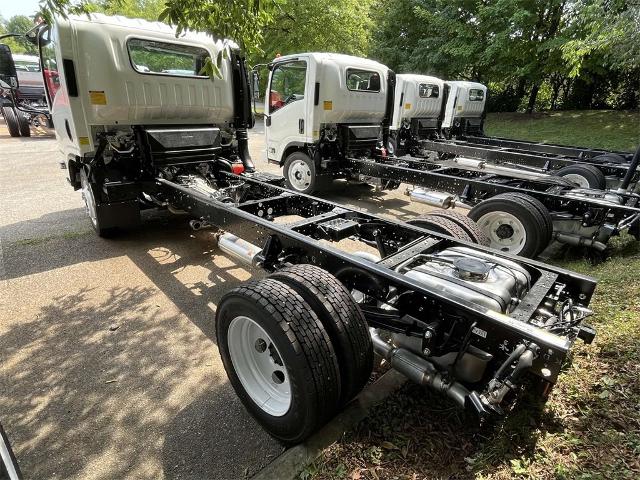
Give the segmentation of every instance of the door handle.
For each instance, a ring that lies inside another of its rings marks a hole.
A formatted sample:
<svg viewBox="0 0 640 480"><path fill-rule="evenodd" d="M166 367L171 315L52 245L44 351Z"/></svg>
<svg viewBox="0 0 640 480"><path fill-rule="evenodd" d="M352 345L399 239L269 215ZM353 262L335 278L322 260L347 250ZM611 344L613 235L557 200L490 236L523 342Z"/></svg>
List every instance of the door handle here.
<svg viewBox="0 0 640 480"><path fill-rule="evenodd" d="M265 116L265 126L269 127L270 125L271 127L271 117L269 116Z"/></svg>
<svg viewBox="0 0 640 480"><path fill-rule="evenodd" d="M299 119L299 132L300 134L304 134L304 119Z"/></svg>

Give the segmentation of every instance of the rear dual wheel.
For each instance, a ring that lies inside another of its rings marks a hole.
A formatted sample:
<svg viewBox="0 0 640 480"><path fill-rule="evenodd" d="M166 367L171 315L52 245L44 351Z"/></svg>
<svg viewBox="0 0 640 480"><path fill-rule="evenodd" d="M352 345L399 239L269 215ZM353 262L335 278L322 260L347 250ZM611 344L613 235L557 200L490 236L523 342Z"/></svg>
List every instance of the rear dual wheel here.
<svg viewBox="0 0 640 480"><path fill-rule="evenodd" d="M473 219L489 238L491 247L509 253L531 258L535 257L544 250L551 240L553 232L553 225L551 217L545 206L538 200L526 194L510 192L498 195L488 199L475 206L469 213L469 217Z"/></svg>
<svg viewBox="0 0 640 480"><path fill-rule="evenodd" d="M462 240L489 247L490 241L487 236L472 219L459 213L447 210L437 210L408 221L408 223L414 225Z"/></svg>
<svg viewBox="0 0 640 480"><path fill-rule="evenodd" d="M606 189L606 179L602 171L594 165L585 164L581 165L569 165L558 170L553 174L563 177L572 182L581 188L602 189Z"/></svg>
<svg viewBox="0 0 640 480"><path fill-rule="evenodd" d="M2 107L2 113L5 119L10 136L15 137L23 136L26 137L30 137L31 133L29 120L26 114L14 108L13 106L6 105Z"/></svg>
<svg viewBox="0 0 640 480"><path fill-rule="evenodd" d="M230 381L241 401L258 422L274 437L287 444L300 443L332 417L340 407L358 393L366 382L372 370L373 354L367 326L361 311L344 287L334 277L317 267L309 265L301 265L281 270L269 278L244 285L229 292L221 300L216 316L216 328L219 350Z"/></svg>
<svg viewBox="0 0 640 480"><path fill-rule="evenodd" d="M2 107L2 113L4 118L7 125L8 130L11 137L19 137L21 134L21 127L15 110L12 106L6 105Z"/></svg>

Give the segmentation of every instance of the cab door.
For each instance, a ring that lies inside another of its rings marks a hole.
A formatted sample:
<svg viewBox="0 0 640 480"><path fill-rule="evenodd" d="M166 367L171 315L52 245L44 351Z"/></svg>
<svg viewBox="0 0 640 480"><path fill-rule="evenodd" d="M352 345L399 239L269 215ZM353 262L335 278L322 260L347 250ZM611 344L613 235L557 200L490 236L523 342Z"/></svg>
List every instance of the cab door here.
<svg viewBox="0 0 640 480"><path fill-rule="evenodd" d="M308 62L302 58L276 64L270 72L269 80L265 102L265 128L267 157L268 161L278 163L284 161L282 155L286 146L294 142L305 143L308 129L312 128L307 119L308 110L307 91Z"/></svg>

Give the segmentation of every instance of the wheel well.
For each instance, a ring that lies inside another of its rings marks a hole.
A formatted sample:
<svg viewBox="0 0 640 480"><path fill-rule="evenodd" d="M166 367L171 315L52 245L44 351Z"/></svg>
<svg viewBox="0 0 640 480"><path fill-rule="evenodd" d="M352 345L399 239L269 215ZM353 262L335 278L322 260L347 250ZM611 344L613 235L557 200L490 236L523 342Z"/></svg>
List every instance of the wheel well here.
<svg viewBox="0 0 640 480"><path fill-rule="evenodd" d="M295 143L287 146L283 152L282 156L280 160L279 164L282 168L287 157L291 154L295 152L299 151L308 155L312 158L309 154L308 150L304 144Z"/></svg>

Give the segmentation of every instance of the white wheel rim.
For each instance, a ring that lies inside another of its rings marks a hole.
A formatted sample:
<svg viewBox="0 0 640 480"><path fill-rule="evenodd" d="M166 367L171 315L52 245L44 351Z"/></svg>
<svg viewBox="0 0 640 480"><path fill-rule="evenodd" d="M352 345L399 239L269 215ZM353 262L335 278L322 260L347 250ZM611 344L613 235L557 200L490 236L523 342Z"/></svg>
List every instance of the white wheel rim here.
<svg viewBox="0 0 640 480"><path fill-rule="evenodd" d="M83 200L84 200L87 213L91 220L94 226L97 225L97 217L95 199L91 188L87 178L85 174L81 174L81 192Z"/></svg>
<svg viewBox="0 0 640 480"><path fill-rule="evenodd" d="M578 187L583 188L591 188L587 179L581 175L577 174L567 174L562 176L564 177L564 178L570 181L578 186Z"/></svg>
<svg viewBox="0 0 640 480"><path fill-rule="evenodd" d="M387 147L387 151L390 156L396 155L395 154L395 149L392 141L389 141Z"/></svg>
<svg viewBox="0 0 640 480"><path fill-rule="evenodd" d="M495 249L510 253L519 253L523 248L527 240L527 233L523 224L517 217L509 213L500 211L496 211L487 213L478 219L477 223L482 230L486 233L490 240L490 246Z"/></svg>
<svg viewBox="0 0 640 480"><path fill-rule="evenodd" d="M311 185L312 175L311 170L307 163L304 160L298 159L292 162L289 168L288 175L289 182L296 190L303 191L307 189Z"/></svg>
<svg viewBox="0 0 640 480"><path fill-rule="evenodd" d="M290 407L292 398L289 377L286 366L272 339L260 325L250 318L245 316L238 316L231 321L228 332L228 346L231 359L234 369L244 389L255 404L267 414L278 417L286 414Z"/></svg>

